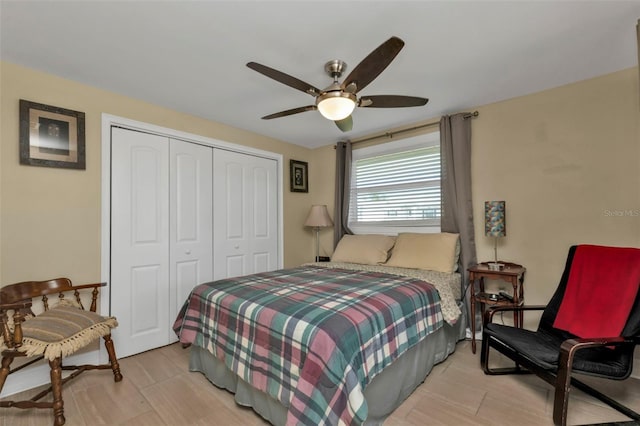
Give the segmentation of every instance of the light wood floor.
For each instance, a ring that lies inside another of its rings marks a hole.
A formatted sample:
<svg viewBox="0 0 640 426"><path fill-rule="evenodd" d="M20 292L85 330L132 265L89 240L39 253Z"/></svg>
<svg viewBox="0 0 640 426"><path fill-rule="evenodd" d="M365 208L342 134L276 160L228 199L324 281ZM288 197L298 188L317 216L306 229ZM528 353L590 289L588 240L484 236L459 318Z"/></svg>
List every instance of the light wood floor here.
<svg viewBox="0 0 640 426"><path fill-rule="evenodd" d="M238 407L229 392L214 387L199 373L188 373L188 351L176 344L119 360L125 380L114 384L111 371L89 371L68 383L63 392L67 425L151 425L211 425L238 426L267 424L250 409ZM426 380L392 415L384 424L393 426L442 425L552 425L551 415L553 395L550 386L533 376L484 376L479 365L479 354L472 355L469 342L459 342L455 352L446 361L436 366ZM623 416L578 391L573 391L569 407L571 424L579 424L627 420ZM53 423L50 410L25 410L0 408L0 426L47 425ZM635 409L640 411L640 384L638 380L630 379L623 382L604 381L608 391ZM24 394L35 394L31 391Z"/></svg>

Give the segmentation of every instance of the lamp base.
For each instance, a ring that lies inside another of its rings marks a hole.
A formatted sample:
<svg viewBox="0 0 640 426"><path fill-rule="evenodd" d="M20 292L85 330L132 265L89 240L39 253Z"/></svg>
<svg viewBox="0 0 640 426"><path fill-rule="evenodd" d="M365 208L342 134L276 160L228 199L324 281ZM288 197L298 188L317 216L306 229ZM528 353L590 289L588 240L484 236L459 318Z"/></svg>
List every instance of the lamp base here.
<svg viewBox="0 0 640 426"><path fill-rule="evenodd" d="M500 271L504 269L505 265L501 263L495 262L490 262L486 265L488 265L489 270L496 271Z"/></svg>

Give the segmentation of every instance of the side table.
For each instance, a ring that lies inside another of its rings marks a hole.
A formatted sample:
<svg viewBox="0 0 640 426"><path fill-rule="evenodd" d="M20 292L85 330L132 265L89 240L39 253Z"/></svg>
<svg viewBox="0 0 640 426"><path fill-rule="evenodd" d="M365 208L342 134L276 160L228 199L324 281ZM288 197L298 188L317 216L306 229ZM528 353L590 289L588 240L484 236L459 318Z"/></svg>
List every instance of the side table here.
<svg viewBox="0 0 640 426"><path fill-rule="evenodd" d="M521 265L505 262L499 262L504 264L504 268L500 270L490 270L487 262L473 266L468 269L470 286L472 292L471 297L471 340L472 352L476 353L475 324L475 319L476 303L480 303L480 311L483 318L484 316L485 306L488 305L492 306L496 305L503 306L521 306L524 302L524 276L527 269ZM513 290L512 295L513 301L502 297L497 300L491 299L489 294L485 293L484 286L485 279L494 280L501 280L511 283ZM523 312L514 311L514 325L517 327L522 327L523 319ZM478 291L475 290L475 282L478 281Z"/></svg>

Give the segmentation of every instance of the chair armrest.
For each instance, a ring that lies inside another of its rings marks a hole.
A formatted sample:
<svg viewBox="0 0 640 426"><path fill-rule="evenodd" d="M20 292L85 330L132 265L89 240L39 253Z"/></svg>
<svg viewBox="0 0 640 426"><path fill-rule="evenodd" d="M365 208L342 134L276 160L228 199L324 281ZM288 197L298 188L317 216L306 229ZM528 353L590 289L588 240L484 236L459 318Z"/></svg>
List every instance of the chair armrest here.
<svg viewBox="0 0 640 426"><path fill-rule="evenodd" d="M106 282L103 282L99 283L93 283L89 284L75 285L71 286L70 290L78 289L78 290L90 288L94 288L103 287L107 285L107 283Z"/></svg>
<svg viewBox="0 0 640 426"><path fill-rule="evenodd" d="M569 395L569 389L572 381L571 376L574 358L578 350L589 348L607 346L617 346L629 344L638 344L637 337L631 337L627 338L621 337L599 337L597 338L573 338L565 340L561 345L557 373L557 378L555 384L554 408L553 417L556 424L563 419L566 419L567 411L567 403Z"/></svg>
<svg viewBox="0 0 640 426"><path fill-rule="evenodd" d="M487 324L492 322L493 317L497 312L501 312L524 311L543 310L547 307L544 305L523 305L519 306L491 306L486 310L484 315L483 324Z"/></svg>
<svg viewBox="0 0 640 426"><path fill-rule="evenodd" d="M635 338L613 337L600 337L596 338L573 338L563 341L560 348L561 354L561 359L563 353L566 353L568 357L572 358L578 350L587 348L607 346L618 346L624 344L638 344Z"/></svg>

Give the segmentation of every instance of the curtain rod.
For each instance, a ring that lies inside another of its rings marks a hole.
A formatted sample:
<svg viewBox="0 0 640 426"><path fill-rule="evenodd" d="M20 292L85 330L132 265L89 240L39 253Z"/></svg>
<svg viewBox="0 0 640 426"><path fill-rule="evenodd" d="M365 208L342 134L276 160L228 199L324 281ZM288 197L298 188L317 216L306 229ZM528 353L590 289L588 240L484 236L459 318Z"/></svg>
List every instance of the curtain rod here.
<svg viewBox="0 0 640 426"><path fill-rule="evenodd" d="M427 128L439 125L439 121L434 122L403 129L391 132L387 132L378 135L366 137L362 139L357 139L351 142L352 146L354 144L372 140L385 137L391 138L395 135L404 133L420 129ZM466 114L462 117L466 119L469 118L476 117L479 115L478 111L474 111L474 112Z"/></svg>

